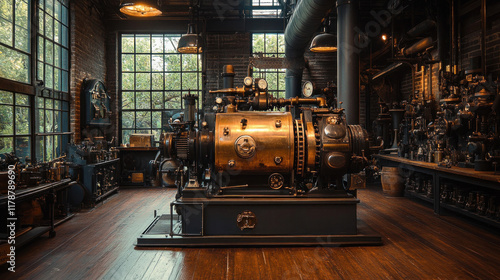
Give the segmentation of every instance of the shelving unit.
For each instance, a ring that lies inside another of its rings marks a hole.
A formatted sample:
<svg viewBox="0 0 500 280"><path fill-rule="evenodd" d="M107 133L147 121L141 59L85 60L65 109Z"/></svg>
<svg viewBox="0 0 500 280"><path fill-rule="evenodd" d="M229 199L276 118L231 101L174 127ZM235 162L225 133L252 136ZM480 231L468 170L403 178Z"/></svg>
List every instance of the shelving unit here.
<svg viewBox="0 0 500 280"><path fill-rule="evenodd" d="M58 196L75 182L70 179L63 179L63 180L56 182L38 185L38 186L21 189L16 190L16 196L14 201L16 206L16 219L19 211L20 211L19 207L21 203L35 199L45 197L47 203L46 206L46 216L43 224L37 225L28 225L22 224L22 220L16 220L16 247L21 247L36 238L48 232L50 237L54 237L56 233L55 228L56 225L72 217L73 216L67 213L60 220L56 221L55 212L55 208L56 202L65 204L64 195ZM6 194L0 196L1 220L6 221L7 219L7 213L8 197ZM5 224L0 230L1 235L0 240L8 239L7 238L9 234ZM26 230L22 231L21 228L29 228ZM7 243L2 243L0 246L4 246Z"/></svg>
<svg viewBox="0 0 500 280"><path fill-rule="evenodd" d="M477 187L479 189L488 189L492 191L500 191L500 176L491 171L477 171L466 168L454 167L448 168L439 166L435 163L432 163L410 160L392 155L384 155L380 154L375 156L383 166L387 166L398 167L406 173L410 174L413 172L430 175L432 178L433 198L430 198L423 194L413 191L406 191L407 195L418 198L433 204L433 209L436 214L441 214L443 208L466 216L477 220L500 229L500 221L475 213L448 203L441 202L440 189L442 181L464 184Z"/></svg>
<svg viewBox="0 0 500 280"><path fill-rule="evenodd" d="M86 204L92 205L100 201L118 190L119 171L120 159L119 158L92 164L85 165L82 167L83 173L83 184L87 191Z"/></svg>

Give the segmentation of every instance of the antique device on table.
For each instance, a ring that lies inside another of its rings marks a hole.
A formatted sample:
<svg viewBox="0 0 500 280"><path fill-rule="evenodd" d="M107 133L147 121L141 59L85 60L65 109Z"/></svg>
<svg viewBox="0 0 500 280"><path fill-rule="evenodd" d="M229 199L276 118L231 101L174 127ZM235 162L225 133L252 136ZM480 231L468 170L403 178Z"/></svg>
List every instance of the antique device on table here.
<svg viewBox="0 0 500 280"><path fill-rule="evenodd" d="M206 113L204 119L198 122L195 118L197 96L189 94L183 97L185 108L183 120L171 122L172 132L162 134L160 148L164 158L177 163L168 166L175 169L177 191L176 198L171 204L171 213L157 217L144 233L137 239L137 246L200 246L225 245L273 245L277 244L304 245L321 243L326 245L341 244L381 244L381 239L377 235L358 232L356 214L356 206L359 201L343 179L346 174L360 172L365 167L370 149L366 131L358 125L346 125L343 110L328 108L326 98L275 98L268 94L266 80L247 77L243 87L211 91L215 96L214 113ZM287 107L287 111L268 111L272 109Z"/></svg>
<svg viewBox="0 0 500 280"><path fill-rule="evenodd" d="M498 82L476 73L460 77L457 73L442 72L442 80L440 106L432 118L423 116L423 111L430 105L414 100L407 104L406 113L402 125L402 136L404 140L399 147L400 155L410 159L433 162L446 166L456 166L473 168L477 171L493 171L500 160L500 95Z"/></svg>
<svg viewBox="0 0 500 280"><path fill-rule="evenodd" d="M142 186L157 185L156 179L157 175L156 168L153 168L151 161L155 162L155 160L151 160L158 157L159 149L155 144L154 138L154 134L141 134L135 133L130 136L129 147L119 147L119 156L121 159L121 168L120 185L137 185Z"/></svg>
<svg viewBox="0 0 500 280"><path fill-rule="evenodd" d="M7 166L13 166L16 173L16 184L18 188L34 187L40 184L49 183L60 181L69 177L69 164L66 160L66 155L59 157L47 162L35 162L28 158L25 159L25 163L23 163L12 153L9 153L0 155L0 171L7 170Z"/></svg>
<svg viewBox="0 0 500 280"><path fill-rule="evenodd" d="M20 247L26 244L33 239L47 232L51 238L55 236L55 224L56 218L60 222L67 220L72 216L69 212L67 196L68 190L74 183L69 178L69 162L66 161L66 156L59 157L47 162L37 162L28 158L24 159L24 163L13 153L0 154L0 219L5 220L15 218L16 224L16 229L7 228L7 223L3 223L0 227L0 240L5 241L11 232L15 230L16 236L16 247ZM12 208L11 198L15 193L15 211L12 212L6 211ZM15 183L15 189L8 188L13 179Z"/></svg>
<svg viewBox="0 0 500 280"><path fill-rule="evenodd" d="M94 137L94 140L86 139L79 145L69 145L68 150L68 160L72 162L71 171L73 179L78 181L84 186L84 192L75 192L74 196L85 196L82 198L72 198L75 200L84 200L85 204L92 205L118 189L118 175L119 165L118 150L112 146L113 140L109 142L102 137Z"/></svg>

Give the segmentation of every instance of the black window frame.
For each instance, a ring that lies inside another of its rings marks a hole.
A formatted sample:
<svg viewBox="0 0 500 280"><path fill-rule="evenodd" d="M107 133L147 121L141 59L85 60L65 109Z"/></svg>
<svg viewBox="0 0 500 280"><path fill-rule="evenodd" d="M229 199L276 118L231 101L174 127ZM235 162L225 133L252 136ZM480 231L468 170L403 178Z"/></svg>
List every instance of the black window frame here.
<svg viewBox="0 0 500 280"><path fill-rule="evenodd" d="M285 56L284 47L284 32L255 32L251 34L252 36L252 44L251 48L252 56L275 57L279 57L283 58ZM286 70L285 68L267 69L262 69L254 68L254 78L265 78L269 85L268 92L276 98L285 98L285 75ZM264 35L264 52L257 52L254 48L254 35ZM276 51L274 52L268 51L266 47L266 35L276 35ZM280 47L279 40L278 36L282 36L282 51L280 51ZM271 76L276 75L272 82L271 79L267 78ZM276 88L272 88L272 85L276 85Z"/></svg>
<svg viewBox="0 0 500 280"><path fill-rule="evenodd" d="M164 129L162 121L163 116L161 112L170 111L175 112L183 109L182 97L189 92L198 95L201 100L203 88L202 79L202 65L203 61L202 54L183 54L176 52L176 45L172 51L168 53L165 47L166 42L165 38L169 37L179 40L182 34L175 33L152 33L128 32L120 34L118 52L119 59L118 71L119 83L118 87L120 119L119 132L120 143L127 143L130 134L135 133L151 133L155 135L155 139L158 140L159 135ZM136 37L149 36L150 43L148 52L138 52ZM137 74L149 74L149 89L137 89ZM179 57L179 70L174 70L166 69L166 56L175 56ZM137 69L137 56L150 56L149 61L149 70L143 71ZM180 85L176 88L167 88L167 74L178 74L180 78ZM183 65L184 57L194 56L197 55L195 70L184 70ZM137 108L138 94L149 93L149 106L142 108ZM196 77L196 88L184 88L184 74L193 75ZM134 82L133 89L123 87L123 74L134 74ZM134 37L134 46L133 51L124 51L123 42L124 37L129 38ZM142 113L149 114L149 122L150 126L138 126L138 120L137 116ZM153 88L153 74L162 74L163 82L163 88ZM124 70L124 55L133 55L133 70ZM163 56L163 61L162 70L153 70L153 60L154 56ZM133 94L134 105L130 108L124 106L124 94ZM162 51L153 51L153 37L162 38ZM133 115L132 125L125 127L124 117L124 113ZM157 94L161 92L161 99L160 106L155 106L154 98L153 94ZM179 95L174 97L174 104L170 103L171 107L166 106L169 101L171 96L167 96L168 93L178 93Z"/></svg>

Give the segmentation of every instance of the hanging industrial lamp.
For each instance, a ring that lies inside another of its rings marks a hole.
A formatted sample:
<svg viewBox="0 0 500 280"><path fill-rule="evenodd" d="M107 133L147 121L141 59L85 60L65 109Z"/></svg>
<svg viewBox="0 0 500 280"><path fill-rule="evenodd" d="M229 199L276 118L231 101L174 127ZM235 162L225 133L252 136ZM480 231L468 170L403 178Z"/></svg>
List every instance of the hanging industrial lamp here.
<svg viewBox="0 0 500 280"><path fill-rule="evenodd" d="M188 29L187 34L185 34L181 37L179 41L177 50L181 53L189 54L202 53L202 42L201 38L195 31L195 24L191 23L188 25Z"/></svg>
<svg viewBox="0 0 500 280"><path fill-rule="evenodd" d="M177 51L180 53L191 54L202 53L202 39L196 31L196 26L193 22L193 18L194 14L192 5L189 9L190 18L190 22L188 26L187 34L182 35L178 43Z"/></svg>
<svg viewBox="0 0 500 280"><path fill-rule="evenodd" d="M136 1L122 0L120 6L120 10L123 14L135 17L151 17L158 16L162 14L160 7L159 1L155 0L140 0Z"/></svg>
<svg viewBox="0 0 500 280"><path fill-rule="evenodd" d="M326 23L323 27L323 29L321 33L316 35L312 40L311 43L310 47L310 51L320 53L327 53L336 52L337 50L337 38L333 34L329 33L328 27L330 23Z"/></svg>

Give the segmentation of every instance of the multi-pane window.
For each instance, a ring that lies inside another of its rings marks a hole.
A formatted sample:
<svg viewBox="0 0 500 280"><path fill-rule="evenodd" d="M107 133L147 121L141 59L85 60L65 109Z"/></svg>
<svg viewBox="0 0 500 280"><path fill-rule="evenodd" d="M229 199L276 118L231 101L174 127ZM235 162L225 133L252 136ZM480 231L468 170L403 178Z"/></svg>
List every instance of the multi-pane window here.
<svg viewBox="0 0 500 280"><path fill-rule="evenodd" d="M253 17L279 17L281 13L282 8L280 5L278 0L252 0L252 13Z"/></svg>
<svg viewBox="0 0 500 280"><path fill-rule="evenodd" d="M68 54L69 42L68 22L69 21L67 0L43 0L38 2L38 10L39 26L37 38L37 79L43 81L44 90L40 92L36 98L36 157L38 161L48 161L61 155L65 152L65 147L68 142L69 120L69 98L68 93L69 83L68 79L69 73L69 58Z"/></svg>
<svg viewBox="0 0 500 280"><path fill-rule="evenodd" d="M23 160L27 157L36 156L36 161L48 161L64 153L64 145L68 143L69 117L69 23L68 0L38 0L35 12L31 8L32 0L0 0L0 77L25 84L33 84L32 79L40 80L41 88L37 88L37 97L34 99L28 95L0 90L0 153L15 152L17 157ZM39 21L38 29L32 28L31 18L36 11ZM37 47L31 56L31 38L36 38ZM32 63L36 63L36 77L30 77ZM35 123L31 122L31 114L35 114ZM33 129L36 139L32 139Z"/></svg>
<svg viewBox="0 0 500 280"><path fill-rule="evenodd" d="M46 88L64 92L68 91L68 75L69 70L68 51L69 45L68 34L68 8L66 0L45 0L39 2L38 9L39 23L39 27L37 39L38 48L37 63L37 79L43 81Z"/></svg>
<svg viewBox="0 0 500 280"><path fill-rule="evenodd" d="M202 90L201 67L201 54L182 54L177 52L177 46L181 35L163 34L123 34L121 38L121 123L122 143L128 143L131 133L151 133L155 135L155 139L159 139L162 127L161 118L162 111L170 109L179 109L183 106L181 97L189 92L200 95Z"/></svg>
<svg viewBox="0 0 500 280"><path fill-rule="evenodd" d="M55 94L53 92L45 91L43 96L36 97L37 118L36 119L36 156L38 161L47 161L60 156L66 151L66 145L69 141L67 131L69 131L69 106L68 101L62 100L61 95Z"/></svg>
<svg viewBox="0 0 500 280"><path fill-rule="evenodd" d="M30 99L28 95L4 91L0 91L0 154L6 153L15 152L16 156L24 162L26 157L30 157L32 140L30 135L31 131L30 104Z"/></svg>
<svg viewBox="0 0 500 280"><path fill-rule="evenodd" d="M252 52L254 56L266 58L272 57L279 58L283 58L285 51L284 34L280 33L256 33L252 35ZM285 97L285 68L273 68L270 67L265 69L254 68L254 78L263 78L267 80L268 84L269 93L278 98Z"/></svg>
<svg viewBox="0 0 500 280"><path fill-rule="evenodd" d="M0 77L28 84L31 82L30 71L30 51L31 53L30 42L30 0L0 0Z"/></svg>

